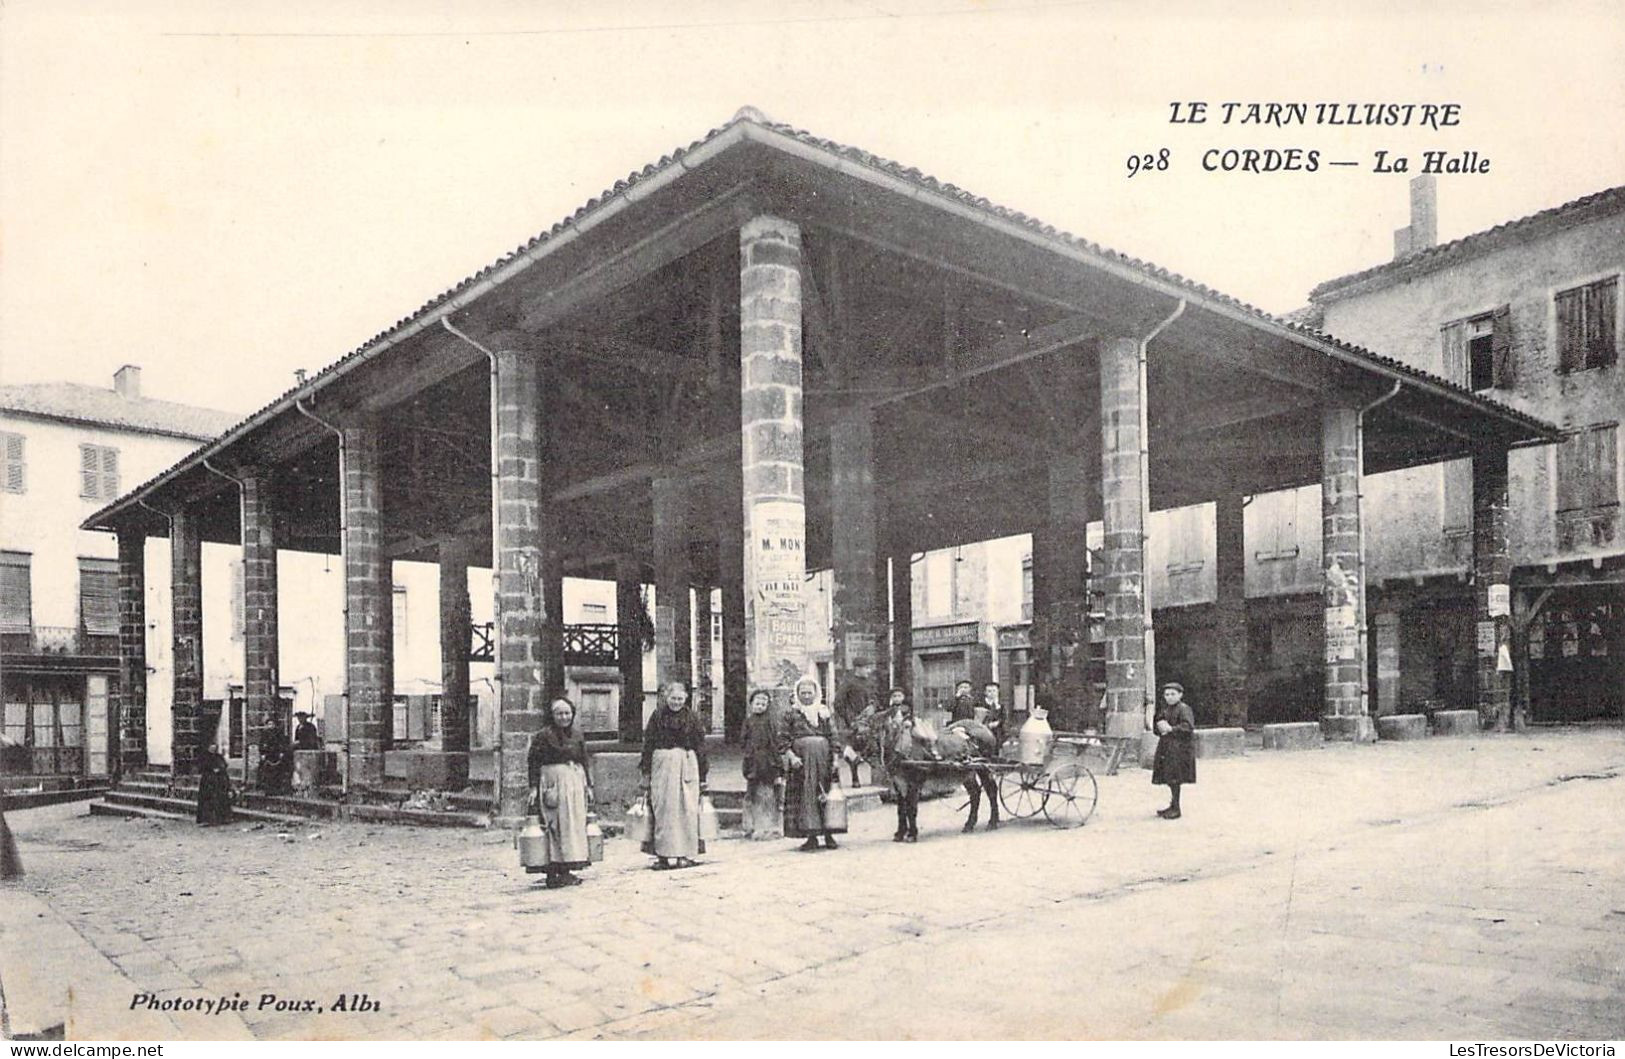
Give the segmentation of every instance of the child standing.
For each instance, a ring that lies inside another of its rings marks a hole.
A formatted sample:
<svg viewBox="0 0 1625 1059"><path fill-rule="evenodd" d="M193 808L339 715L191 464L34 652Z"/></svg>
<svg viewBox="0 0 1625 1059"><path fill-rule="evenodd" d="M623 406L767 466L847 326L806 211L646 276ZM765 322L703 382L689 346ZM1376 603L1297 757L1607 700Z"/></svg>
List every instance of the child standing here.
<svg viewBox="0 0 1625 1059"><path fill-rule="evenodd" d="M757 690L749 698L749 711L743 730L743 772L747 783L744 810L743 825L746 835L755 839L776 839L782 837L782 824L778 790L782 780L783 768L772 717L769 711L771 697L766 690Z"/></svg>

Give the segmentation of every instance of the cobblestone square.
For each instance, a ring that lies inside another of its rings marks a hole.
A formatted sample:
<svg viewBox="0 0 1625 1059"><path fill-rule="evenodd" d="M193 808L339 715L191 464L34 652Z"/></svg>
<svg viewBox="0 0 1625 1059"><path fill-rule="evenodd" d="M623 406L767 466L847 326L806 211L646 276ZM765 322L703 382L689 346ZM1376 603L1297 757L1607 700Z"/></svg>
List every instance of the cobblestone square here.
<svg viewBox="0 0 1625 1059"><path fill-rule="evenodd" d="M14 1003L59 981L96 982L64 1012L68 1034L289 1038L989 1037L1178 1038L1618 1038L1625 1034L1625 824L1625 737L1612 728L1275 753L1204 762L1179 822L1156 819L1162 793L1137 768L1101 780L1100 808L1085 828L1062 832L1035 820L962 836L957 797L925 804L919 845L892 844L890 808L859 814L841 851L799 854L790 842L720 841L697 870L657 874L628 842L615 839L583 887L551 893L520 871L507 833L353 825L217 828L88 817L71 805L11 814L29 875L7 886L0 917L0 983ZM129 1015L132 994L187 997L243 996L243 1013ZM280 1011L262 996L314 1001L320 1013ZM335 1000L360 996L362 1011L334 1011Z"/></svg>

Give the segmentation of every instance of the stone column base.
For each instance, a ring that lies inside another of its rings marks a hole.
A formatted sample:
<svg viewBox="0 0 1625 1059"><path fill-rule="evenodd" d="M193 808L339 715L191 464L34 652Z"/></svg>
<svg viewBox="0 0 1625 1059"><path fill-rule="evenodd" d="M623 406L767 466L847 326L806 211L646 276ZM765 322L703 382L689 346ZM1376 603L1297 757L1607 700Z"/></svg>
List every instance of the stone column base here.
<svg viewBox="0 0 1625 1059"><path fill-rule="evenodd" d="M1370 715L1329 715L1321 718L1320 724L1324 738L1328 741L1339 741L1361 743L1376 742L1376 730Z"/></svg>
<svg viewBox="0 0 1625 1059"><path fill-rule="evenodd" d="M1377 718L1377 731L1380 739L1396 741L1424 739L1429 735L1427 717L1421 714L1396 714Z"/></svg>

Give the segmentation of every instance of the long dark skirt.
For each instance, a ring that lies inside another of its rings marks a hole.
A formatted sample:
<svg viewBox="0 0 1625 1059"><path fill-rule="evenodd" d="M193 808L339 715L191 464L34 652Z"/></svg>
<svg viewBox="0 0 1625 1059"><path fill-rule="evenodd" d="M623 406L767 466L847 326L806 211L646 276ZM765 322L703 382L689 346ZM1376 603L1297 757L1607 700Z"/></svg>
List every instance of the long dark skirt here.
<svg viewBox="0 0 1625 1059"><path fill-rule="evenodd" d="M828 740L821 736L803 736L795 741L792 749L803 765L789 773L785 801L785 837L793 838L815 836L828 831L841 834L846 828L832 829L826 827L822 797L828 793L830 780L831 750Z"/></svg>
<svg viewBox="0 0 1625 1059"><path fill-rule="evenodd" d="M222 824L231 822L232 814L230 803L230 782L229 775L222 773L205 773L200 776L196 815L196 822L200 824Z"/></svg>
<svg viewBox="0 0 1625 1059"><path fill-rule="evenodd" d="M1192 784L1196 783L1196 772L1193 736L1177 731L1159 738L1153 761L1152 783L1161 785Z"/></svg>

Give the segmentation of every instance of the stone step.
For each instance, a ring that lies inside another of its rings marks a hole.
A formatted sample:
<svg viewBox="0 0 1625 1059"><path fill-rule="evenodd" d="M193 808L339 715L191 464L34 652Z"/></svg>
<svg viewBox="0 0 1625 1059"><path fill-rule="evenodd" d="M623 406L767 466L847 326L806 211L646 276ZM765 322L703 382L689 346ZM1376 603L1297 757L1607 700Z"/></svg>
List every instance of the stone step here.
<svg viewBox="0 0 1625 1059"><path fill-rule="evenodd" d="M1481 730L1480 717L1476 710L1446 710L1433 713L1433 726L1435 734L1443 736L1477 736Z"/></svg>
<svg viewBox="0 0 1625 1059"><path fill-rule="evenodd" d="M1427 718L1424 714L1397 714L1376 717L1376 728L1379 740L1390 741L1399 741L1425 739L1429 734Z"/></svg>
<svg viewBox="0 0 1625 1059"><path fill-rule="evenodd" d="M1324 745L1323 732L1318 722L1289 722L1262 725L1262 749L1271 750L1285 750L1318 749Z"/></svg>
<svg viewBox="0 0 1625 1059"><path fill-rule="evenodd" d="M165 813L176 814L188 819L195 818L196 806L195 800L114 789L104 798L101 804L153 810ZM307 822L305 817L291 814L272 812L245 806L232 806L233 819L251 822L261 822L278 826L297 826Z"/></svg>
<svg viewBox="0 0 1625 1059"><path fill-rule="evenodd" d="M132 819L151 819L177 821L190 823L195 820L195 815L167 811L131 805L114 803L104 800L99 800L89 804L89 814L93 816L101 816Z"/></svg>

